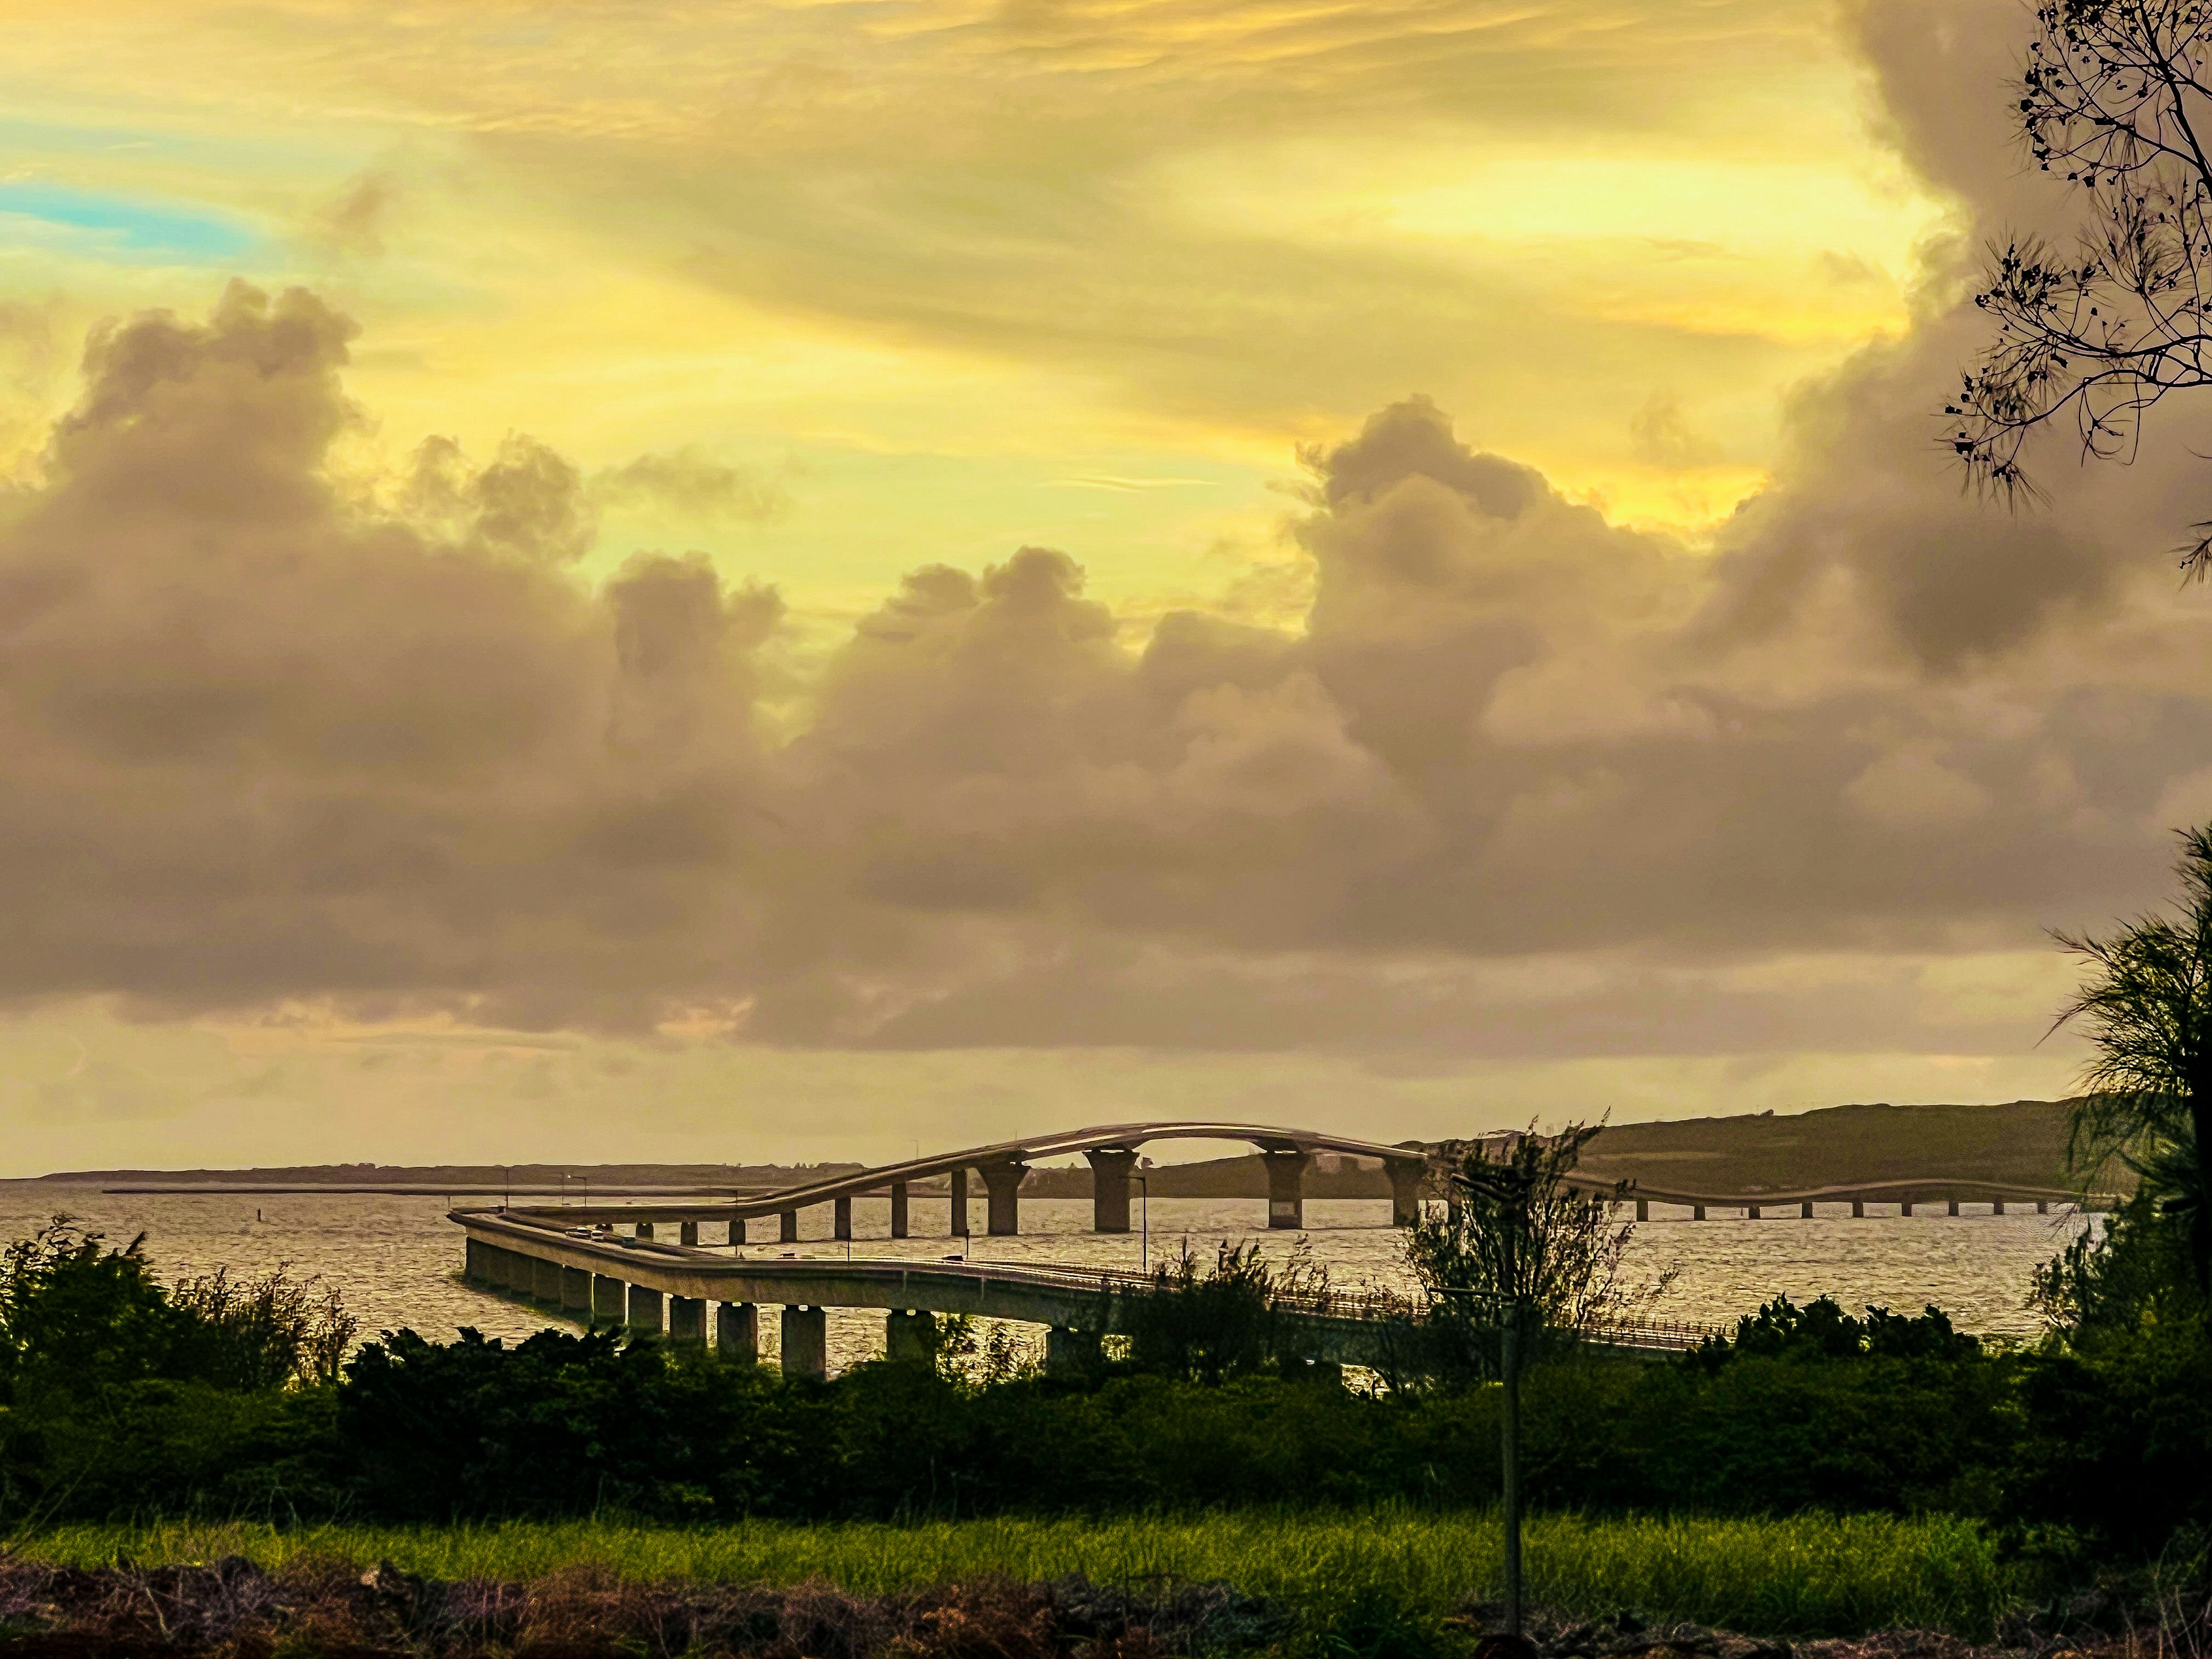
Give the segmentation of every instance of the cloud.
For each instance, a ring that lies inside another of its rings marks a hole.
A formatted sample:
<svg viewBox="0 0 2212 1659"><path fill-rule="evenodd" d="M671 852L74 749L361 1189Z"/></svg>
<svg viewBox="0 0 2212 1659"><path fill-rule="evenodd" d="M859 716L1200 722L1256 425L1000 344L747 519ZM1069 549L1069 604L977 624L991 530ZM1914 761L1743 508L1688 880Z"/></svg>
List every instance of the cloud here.
<svg viewBox="0 0 2212 1659"><path fill-rule="evenodd" d="M46 444L44 478L0 520L0 817L1 992L18 1001L104 994L145 1014L314 1006L338 1019L846 1048L1099 1048L1355 1052L1381 1056L1993 1053L2039 1036L2049 1009L1957 994L1942 964L2037 951L2044 924L2094 925L2157 891L2169 850L2157 814L2199 798L2212 763L2203 595L2176 593L2154 553L2157 525L2197 480L2183 424L2134 471L2065 474L2044 514L2011 517L1960 495L1929 421L1976 321L1936 283L1911 337L1873 348L1796 398L1778 475L1704 548L1611 523L1535 468L1468 442L1437 401L1407 394L1304 457L1309 477L1290 535L1310 568L1310 605L1280 628L1197 608L1139 627L1094 595L1070 550L1020 546L974 570L922 562L803 672L781 650L781 601L699 556L638 553L593 586L603 503L743 517L763 483L682 446L593 475L520 434L483 459L433 439L379 492L335 489L329 447L362 422L343 385L355 326L320 298L232 289L204 322L143 314L92 338L82 395ZM1922 117L1902 15L1867 10L1859 25L1887 74L1898 132L1959 189L1980 188L1967 131ZM1655 444L1680 424L1645 405Z"/></svg>
<svg viewBox="0 0 2212 1659"><path fill-rule="evenodd" d="M693 520L762 523L781 516L791 504L781 480L716 461L688 447L668 453L642 454L620 465L595 472L590 484L595 500L617 505L656 507Z"/></svg>

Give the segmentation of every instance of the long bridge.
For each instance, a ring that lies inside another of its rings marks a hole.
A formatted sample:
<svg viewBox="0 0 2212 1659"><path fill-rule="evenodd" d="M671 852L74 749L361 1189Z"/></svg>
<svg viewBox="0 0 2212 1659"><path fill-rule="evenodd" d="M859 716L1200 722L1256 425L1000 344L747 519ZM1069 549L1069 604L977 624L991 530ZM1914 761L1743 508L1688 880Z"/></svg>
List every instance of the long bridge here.
<svg viewBox="0 0 2212 1659"><path fill-rule="evenodd" d="M827 1308L883 1310L887 1358L922 1357L933 1352L936 1316L962 1315L1045 1326L1047 1373L1079 1370L1096 1360L1103 1336L1128 1331L1133 1299L1152 1290L1149 1275L1087 1266L916 1260L731 1256L704 1247L582 1226L566 1228L512 1211L457 1210L449 1215L466 1233L466 1282L585 1326L618 1328L680 1346L708 1346L732 1363L758 1362L761 1304L781 1304L780 1360L787 1375L827 1375ZM1387 1296L1331 1291L1279 1296L1275 1309L1304 1339L1302 1344L1322 1368L1385 1362L1404 1307ZM1692 1348L1711 1333L1707 1327L1643 1321L1620 1322L1589 1334L1594 1341L1630 1357L1656 1357Z"/></svg>
<svg viewBox="0 0 2212 1659"><path fill-rule="evenodd" d="M1034 1161L1080 1153L1092 1166L1094 1231L1128 1233L1139 1147L1153 1141L1189 1139L1243 1140L1260 1150L1267 1172L1270 1228L1302 1228L1304 1176L1316 1153L1336 1152L1378 1160L1390 1182L1393 1224L1414 1224L1428 1195L1451 1200L1444 1170L1464 1143L1382 1143L1327 1132L1222 1121L1178 1121L1102 1126L962 1149L765 1191L646 1197L625 1201L454 1209L448 1217L465 1232L467 1282L584 1323L617 1323L680 1344L709 1340L728 1358L757 1358L759 1307L781 1305L784 1369L817 1376L826 1369L825 1308L866 1308L886 1313L886 1352L927 1352L935 1316L960 1313L1046 1326L1048 1369L1081 1364L1104 1335L1126 1329L1129 1298L1150 1285L1145 1275L1073 1265L979 1263L955 1255L939 1261L747 1257L749 1222L776 1217L781 1243L797 1243L802 1209L830 1205L836 1240L852 1241L854 1198L887 1193L891 1239L909 1237L912 1184L945 1176L951 1190L950 1237L969 1237L968 1176L977 1173L986 1191L990 1235L1018 1234L1020 1185ZM1698 1220L1717 1207L1759 1219L1770 1208L1814 1216L1815 1205L1893 1203L1907 1216L1917 1203L1985 1203L2002 1214L2008 1203L2081 1203L2080 1194L1936 1176L1774 1192L1715 1193L1638 1185L1630 1195L1642 1220L1654 1201L1688 1207ZM1285 1304L1284 1314L1306 1327L1310 1348L1327 1362L1370 1364L1382 1356L1392 1324L1384 1301L1338 1294ZM1599 1342L1632 1354L1679 1351L1708 1334L1703 1327L1642 1323L1595 1334ZM727 1229L720 1239L702 1240L702 1227ZM1595 1167L1586 1176L1610 1186L1613 1178ZM656 1237L661 1224L675 1224L676 1239Z"/></svg>
<svg viewBox="0 0 2212 1659"><path fill-rule="evenodd" d="M995 1237L1018 1234L1020 1188L1033 1161L1080 1153L1092 1167L1094 1231L1115 1234L1131 1231L1130 1188L1141 1146L1156 1141L1194 1139L1245 1141L1259 1149L1268 1183L1268 1226L1277 1229L1302 1229L1304 1176L1316 1153L1329 1152L1380 1159L1391 1183L1395 1224L1412 1225L1431 1174L1433 1155L1425 1143L1384 1144L1328 1132L1230 1122L1181 1121L1102 1126L998 1143L900 1162L771 1191L690 1200L669 1199L579 1206L514 1207L509 1213L560 1220L647 1224L672 1221L685 1225L693 1243L700 1223L728 1223L730 1243L747 1243L749 1222L773 1216L779 1219L781 1243L797 1242L800 1210L826 1203L833 1207L835 1237L851 1239L853 1198L886 1192L890 1197L891 1238L909 1237L909 1194L913 1182L945 1176L951 1188L952 1237L969 1237L969 1175L978 1174L987 1194L987 1232Z"/></svg>

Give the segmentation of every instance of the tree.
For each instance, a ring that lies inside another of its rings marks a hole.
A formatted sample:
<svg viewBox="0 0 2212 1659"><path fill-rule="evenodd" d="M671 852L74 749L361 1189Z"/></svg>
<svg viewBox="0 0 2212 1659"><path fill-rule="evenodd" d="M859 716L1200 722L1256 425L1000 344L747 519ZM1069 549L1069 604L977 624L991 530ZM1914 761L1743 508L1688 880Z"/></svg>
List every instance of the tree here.
<svg viewBox="0 0 2212 1659"><path fill-rule="evenodd" d="M1446 1179L1450 1198L1443 1213L1423 1215L1407 1236L1407 1257L1427 1297L1420 1327L1426 1363L1440 1373L1493 1376L1502 1386L1501 1437L1508 1631L1519 1636L1522 1622L1519 1383L1526 1367L1662 1295L1674 1277L1671 1271L1648 1285L1626 1283L1621 1267L1634 1224L1616 1222L1614 1211L1632 1192L1632 1183L1571 1183L1582 1150L1603 1126L1571 1123L1556 1136L1540 1136L1533 1125L1494 1153L1479 1141L1461 1151Z"/></svg>
<svg viewBox="0 0 2212 1659"><path fill-rule="evenodd" d="M2026 441L2039 428L2071 420L2085 458L2132 459L2142 416L2168 392L2212 386L2212 87L2205 62L2212 44L2212 5L2206 0L2042 0L2021 75L2018 118L2027 155L2083 195L2086 222L2070 254L2028 235L1991 248L1977 305L1993 318L1996 330L1945 413L1957 421L1951 444L1974 481L2009 500L2034 492L2021 459ZM2201 577L2212 567L2212 523L2204 523L2182 553L2183 570Z"/></svg>
<svg viewBox="0 0 2212 1659"><path fill-rule="evenodd" d="M2078 1020L2086 1029L2095 1057L2084 1073L2085 1094L2071 1107L2069 1161L2086 1183L2117 1163L2136 1176L2143 1198L2155 1202L2161 1215L2186 1218L2188 1260L2200 1293L2212 1291L2212 1200L2199 1148L2212 1142L2212 824L2182 832L2181 897L2176 915L2146 915L2106 939L2058 933L2059 943L2087 963L2090 977L2060 1015L2059 1024Z"/></svg>

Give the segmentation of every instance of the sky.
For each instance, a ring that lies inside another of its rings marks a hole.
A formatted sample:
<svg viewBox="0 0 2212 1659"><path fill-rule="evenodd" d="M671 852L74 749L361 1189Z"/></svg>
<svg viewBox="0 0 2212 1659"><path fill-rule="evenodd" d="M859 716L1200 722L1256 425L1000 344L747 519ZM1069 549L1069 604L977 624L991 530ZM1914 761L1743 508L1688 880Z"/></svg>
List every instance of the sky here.
<svg viewBox="0 0 2212 1659"><path fill-rule="evenodd" d="M2101 927L2160 898L2177 826L2212 816L2204 593L2178 585L2171 551L2203 501L2212 407L2166 410L2131 467L2044 454L2045 501L2011 514L1962 492L1936 414L1980 335L1968 294L1989 236L2072 222L2060 188L2023 169L2005 92L2027 15L2008 0L578 0L30 4L0 74L0 1170L334 1161L872 1158L1075 1123L1198 1115L1430 1139L1516 1123L2062 1095L2081 1054L2051 1023L2076 973L2049 930Z"/></svg>

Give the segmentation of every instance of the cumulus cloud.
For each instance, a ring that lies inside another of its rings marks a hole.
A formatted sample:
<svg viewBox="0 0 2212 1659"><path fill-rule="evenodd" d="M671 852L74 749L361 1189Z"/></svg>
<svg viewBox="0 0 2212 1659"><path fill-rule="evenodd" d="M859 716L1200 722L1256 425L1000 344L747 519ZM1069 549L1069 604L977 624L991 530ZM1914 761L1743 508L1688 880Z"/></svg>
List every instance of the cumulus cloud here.
<svg viewBox="0 0 2212 1659"><path fill-rule="evenodd" d="M321 299L234 288L203 322L148 314L94 335L77 404L52 429L40 483L0 515L0 992L18 1001L103 994L148 1012L321 1006L361 1020L434 1013L505 1030L714 1032L778 1044L891 1048L1074 1044L1525 1054L1990 1049L2012 1040L1996 999L1938 994L1960 954L2035 951L2044 923L2094 924L2157 889L2166 817L2204 799L2212 754L2204 599L2163 578L2154 527L2195 482L2185 427L2133 473L2068 473L2046 513L2014 518L1959 496L1929 422L1974 319L1932 289L1921 325L1797 399L1788 465L1707 551L1610 523L1528 466L1467 445L1446 410L1410 395L1305 457L1312 483L1294 536L1312 571L1310 608L1284 629L1188 610L1138 630L1094 597L1069 551L1024 546L979 570L917 568L798 683L778 664L781 600L695 555L637 554L595 586L577 574L603 503L653 498L702 516L757 514L759 481L681 449L592 476L525 435L480 459L435 439L375 498L333 488L325 454L358 418L341 380L355 328ZM1978 141L1929 107L1912 10L1859 14L1903 143L1992 216L2014 185L1962 161ZM2041 1005L2019 1011L2018 1041L2040 1034Z"/></svg>

